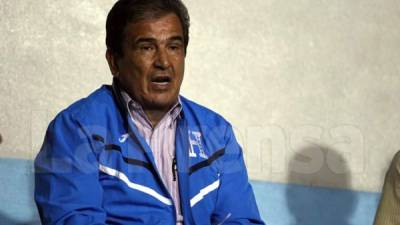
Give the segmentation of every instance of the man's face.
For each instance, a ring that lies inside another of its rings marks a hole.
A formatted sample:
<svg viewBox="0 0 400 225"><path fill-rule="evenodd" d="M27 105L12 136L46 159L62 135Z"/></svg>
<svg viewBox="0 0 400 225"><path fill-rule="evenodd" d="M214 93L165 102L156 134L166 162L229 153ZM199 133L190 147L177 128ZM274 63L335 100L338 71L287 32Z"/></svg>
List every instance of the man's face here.
<svg viewBox="0 0 400 225"><path fill-rule="evenodd" d="M166 111L177 101L181 84L183 79L185 55L183 32L180 21L175 14L171 13L156 19L147 19L134 23L128 24L125 30L125 38L122 44L123 57L108 56L112 53L107 52L107 56L113 75L118 79L120 84L128 94L141 104L145 110L159 110Z"/></svg>

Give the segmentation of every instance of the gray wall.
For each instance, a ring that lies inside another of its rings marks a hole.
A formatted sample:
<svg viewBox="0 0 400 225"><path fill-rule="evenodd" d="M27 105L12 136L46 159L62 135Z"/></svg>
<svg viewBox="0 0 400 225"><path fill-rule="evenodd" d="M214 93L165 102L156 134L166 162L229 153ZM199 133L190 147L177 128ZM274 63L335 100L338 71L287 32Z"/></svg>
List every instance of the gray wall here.
<svg viewBox="0 0 400 225"><path fill-rule="evenodd" d="M400 107L400 49L400 3L395 0L313 0L254 0L250 1L234 0L185 0L192 18L191 35L182 94L217 111L233 123L237 136L245 150L247 163L251 178L277 182L346 188L357 190L379 191L385 171L392 156L400 147L399 131L400 117L397 112ZM106 14L115 1L109 0L66 1L0 0L0 106L0 134L4 137L0 147L0 157L33 158L41 144L47 124L57 112L79 98L83 97L102 84L112 82L105 59L104 28ZM348 182L341 182L344 176Z"/></svg>

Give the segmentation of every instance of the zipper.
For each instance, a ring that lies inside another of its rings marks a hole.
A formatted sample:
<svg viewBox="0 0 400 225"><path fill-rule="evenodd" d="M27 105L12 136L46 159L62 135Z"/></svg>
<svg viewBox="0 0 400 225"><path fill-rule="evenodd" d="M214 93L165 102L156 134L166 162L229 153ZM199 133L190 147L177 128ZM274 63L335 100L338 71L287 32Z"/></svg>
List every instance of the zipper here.
<svg viewBox="0 0 400 225"><path fill-rule="evenodd" d="M176 181L177 175L176 173L177 169L177 164L176 157L174 157L173 160L172 165L172 169L173 181Z"/></svg>
<svg viewBox="0 0 400 225"><path fill-rule="evenodd" d="M173 210L173 215L174 223L175 225L177 220L176 215L176 208L173 200L172 197L163 181L161 176L155 164L154 157L150 148L147 144L145 139L143 138L142 138L133 122L132 118L130 114L127 110L125 110L126 114L125 115L126 120L124 121L128 124L128 129L132 132L135 139L137 140L139 147L141 147L144 152L144 154L150 163L153 169L154 168L155 169L157 176L164 190L166 190L166 194L171 201ZM120 102L123 101L121 95L115 94L117 98L118 103L121 104ZM174 156L173 163L174 161L175 163L175 167L176 169L176 160ZM176 180L176 175L174 172L173 174ZM172 167L174 168L174 163Z"/></svg>

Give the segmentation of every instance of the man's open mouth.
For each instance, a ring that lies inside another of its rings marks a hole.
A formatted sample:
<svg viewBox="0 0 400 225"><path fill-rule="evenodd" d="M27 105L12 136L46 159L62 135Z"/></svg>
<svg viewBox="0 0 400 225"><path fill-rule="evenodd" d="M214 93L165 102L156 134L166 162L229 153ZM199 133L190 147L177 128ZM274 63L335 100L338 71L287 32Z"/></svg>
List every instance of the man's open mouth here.
<svg viewBox="0 0 400 225"><path fill-rule="evenodd" d="M172 81L171 77L167 76L155 76L157 77L153 77L151 80L152 83L159 84L167 84Z"/></svg>

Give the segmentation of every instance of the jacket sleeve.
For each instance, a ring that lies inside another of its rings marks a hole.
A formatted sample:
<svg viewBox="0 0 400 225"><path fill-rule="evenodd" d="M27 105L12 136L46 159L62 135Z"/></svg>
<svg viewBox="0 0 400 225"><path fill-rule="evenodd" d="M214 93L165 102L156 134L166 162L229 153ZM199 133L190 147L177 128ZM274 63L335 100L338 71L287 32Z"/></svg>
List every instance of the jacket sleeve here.
<svg viewBox="0 0 400 225"><path fill-rule="evenodd" d="M43 145L35 160L35 199L41 220L43 225L74 225L78 224L93 225L105 224L106 215L102 207L102 188L99 182L98 162L95 154L90 145L88 137L84 132L83 128L66 113L60 115L49 125Z"/></svg>
<svg viewBox="0 0 400 225"><path fill-rule="evenodd" d="M222 171L220 175L220 189L219 187L217 202L213 220L218 224L229 225L237 225L264 224L259 214L252 188L249 182L241 148L237 142L233 133L231 126L229 126L225 137L227 142L222 164Z"/></svg>

